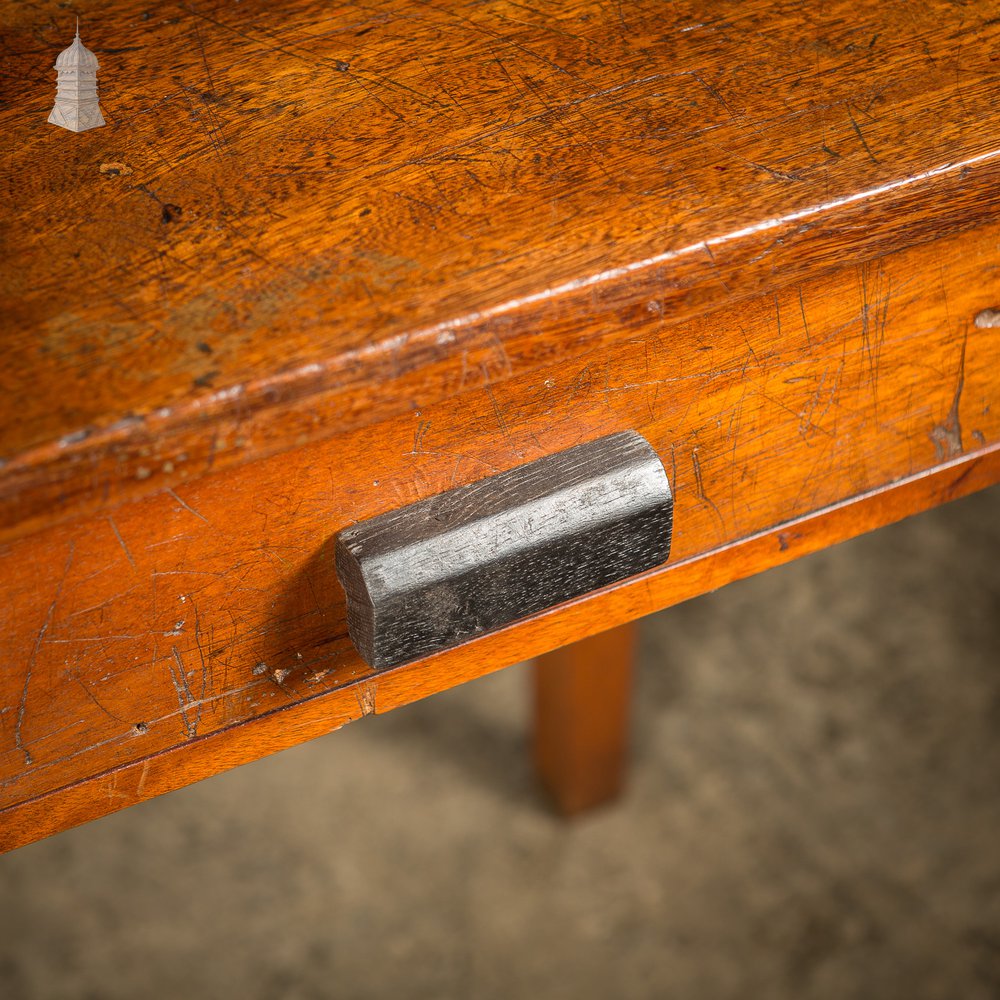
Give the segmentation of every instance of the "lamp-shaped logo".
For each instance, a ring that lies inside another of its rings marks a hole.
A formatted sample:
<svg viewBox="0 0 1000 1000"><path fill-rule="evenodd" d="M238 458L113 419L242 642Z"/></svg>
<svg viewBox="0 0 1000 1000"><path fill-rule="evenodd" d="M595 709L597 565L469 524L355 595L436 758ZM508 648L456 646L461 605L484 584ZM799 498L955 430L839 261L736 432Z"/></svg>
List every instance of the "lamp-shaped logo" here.
<svg viewBox="0 0 1000 1000"><path fill-rule="evenodd" d="M47 121L75 132L80 132L105 125L98 101L96 76L99 65L96 55L80 42L79 25L77 20L77 31L73 43L59 54L54 65L57 72L57 92L55 104Z"/></svg>

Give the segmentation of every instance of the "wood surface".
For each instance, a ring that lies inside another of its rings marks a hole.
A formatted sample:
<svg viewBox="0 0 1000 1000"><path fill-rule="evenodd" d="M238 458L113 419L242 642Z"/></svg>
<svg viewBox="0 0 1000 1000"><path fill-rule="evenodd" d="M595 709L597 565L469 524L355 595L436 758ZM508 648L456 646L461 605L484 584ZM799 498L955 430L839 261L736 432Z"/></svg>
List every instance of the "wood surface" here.
<svg viewBox="0 0 1000 1000"><path fill-rule="evenodd" d="M984 488L1000 481L1000 447L951 461L929 474L922 474L710 552L676 561L667 569L530 619L527 623L485 636L468 646L447 652L416 668L404 667L317 690L298 698L288 697L250 724L234 723L192 739L176 740L161 752L137 753L129 760L19 801L0 811L0 851L10 850L327 733L366 716L383 713L516 662L536 657L605 628L608 622L626 622L678 602Z"/></svg>
<svg viewBox="0 0 1000 1000"><path fill-rule="evenodd" d="M3 366L0 370L0 529L8 536L195 479L204 473L431 404L466 387L490 385L606 343L662 335L663 327L836 267L975 226L996 211L1000 193L998 67L1000 28L995 1L902 3L652 0L458 6L426 0L380 0L360 7L309 0L195 0L146 6L127 0L19 3L0 0L0 188L3 192L1 289ZM54 56L70 41L76 13L85 42L101 59L100 90L107 127L74 136L44 123L54 96Z"/></svg>
<svg viewBox="0 0 1000 1000"><path fill-rule="evenodd" d="M986 228L844 271L662 337L643 339L456 397L431 408L117 506L109 513L79 518L2 546L0 564L6 602L0 613L0 735L0 827L16 829L14 816L32 800L80 795L94 817L135 799L138 778L125 798L104 797L102 778L70 794L75 783L191 747L172 787L226 765L232 745L239 760L261 755L274 744L274 713L282 715L291 740L369 712L376 693L401 684L415 697L624 621L804 551L796 520L908 479L909 510L997 481L1000 439L1000 328L974 325L999 259L997 230ZM332 538L344 526L624 426L640 430L663 458L675 495L672 559L682 563L624 588L630 600L606 591L593 599L593 620L559 616L538 649L531 626L520 626L507 647L486 637L437 658L433 670L423 661L375 680L348 640L344 598L335 577ZM865 529L864 513L835 519L842 538ZM733 566L735 543L766 534L747 559ZM872 503L890 521L897 508L880 493ZM722 564L690 579L691 561ZM944 480L925 473L942 466Z"/></svg>
<svg viewBox="0 0 1000 1000"><path fill-rule="evenodd" d="M427 656L664 563L669 555L672 518L672 497L662 463L650 444L634 431L625 431L572 447L372 518L338 532L335 553L337 573L346 595L348 632L357 650L368 665L381 669Z"/></svg>
<svg viewBox="0 0 1000 1000"><path fill-rule="evenodd" d="M0 178L0 338L0 847L10 848L631 619L1000 480L1000 327L975 319L1000 309L998 82L1000 23L991 4L715 3L573 3L542 13L510 2L469 6L401 2L338 8L302 1L170 5L79 4L82 38L99 56L106 128L77 135L44 124L55 88L51 62L71 36L63 7L0 0ZM585 441L631 428L656 448L675 490L674 564L432 658L374 676L350 645L331 539L344 527Z"/></svg>
<svg viewBox="0 0 1000 1000"><path fill-rule="evenodd" d="M633 622L554 650L538 658L534 665L533 756L537 773L559 811L568 817L601 806L617 798L624 787L628 755L632 681L637 629Z"/></svg>

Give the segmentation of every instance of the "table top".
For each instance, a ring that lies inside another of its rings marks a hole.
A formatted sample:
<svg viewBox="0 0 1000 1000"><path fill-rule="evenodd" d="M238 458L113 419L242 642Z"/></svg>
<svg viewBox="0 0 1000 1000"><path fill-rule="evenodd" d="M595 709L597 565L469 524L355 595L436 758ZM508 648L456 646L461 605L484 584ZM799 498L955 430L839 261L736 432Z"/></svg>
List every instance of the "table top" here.
<svg viewBox="0 0 1000 1000"><path fill-rule="evenodd" d="M0 531L7 535L352 427L527 370L642 327L652 309L666 325L856 259L972 226L996 205L1000 178L1000 23L992 2L859 5L851 2L581 2L537 9L514 1L460 6L405 0L335 7L319 2L80 3L81 38L100 58L99 87L106 127L76 134L45 123L54 95L54 57L72 39L73 19L55 0L26 5L5 1L2 8L4 72L0 81L1 209Z"/></svg>

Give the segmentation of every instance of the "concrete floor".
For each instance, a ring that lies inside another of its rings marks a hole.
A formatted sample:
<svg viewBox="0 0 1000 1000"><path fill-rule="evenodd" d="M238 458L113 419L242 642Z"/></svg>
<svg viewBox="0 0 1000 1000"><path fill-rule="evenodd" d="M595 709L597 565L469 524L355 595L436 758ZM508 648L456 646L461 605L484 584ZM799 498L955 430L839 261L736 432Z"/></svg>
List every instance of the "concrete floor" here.
<svg viewBox="0 0 1000 1000"><path fill-rule="evenodd" d="M526 668L513 669L0 858L0 998L24 998L649 998L998 998L1000 987L1000 493L993 490L671 610L644 622L631 789L621 805L568 825L547 812L526 762Z"/></svg>

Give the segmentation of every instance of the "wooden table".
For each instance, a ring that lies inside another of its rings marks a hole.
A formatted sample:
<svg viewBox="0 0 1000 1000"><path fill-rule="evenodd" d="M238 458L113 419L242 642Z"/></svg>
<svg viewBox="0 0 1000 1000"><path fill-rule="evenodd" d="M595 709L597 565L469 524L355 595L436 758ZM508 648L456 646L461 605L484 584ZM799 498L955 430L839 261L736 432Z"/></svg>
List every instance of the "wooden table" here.
<svg viewBox="0 0 1000 1000"><path fill-rule="evenodd" d="M343 6L311 1L78 2L83 42L98 54L104 127L77 135L45 123L54 95L53 59L72 39L72 17L54 0L26 5L0 0L2 160L0 438L0 847L14 847L587 636L1000 480L1000 223L1000 20L995 3L616 2L458 4L402 0ZM638 429L660 454L676 492L673 556L665 567L424 661L374 675L351 647L331 555L333 534L350 523L616 430ZM589 698L564 674L550 674L558 704Z"/></svg>

